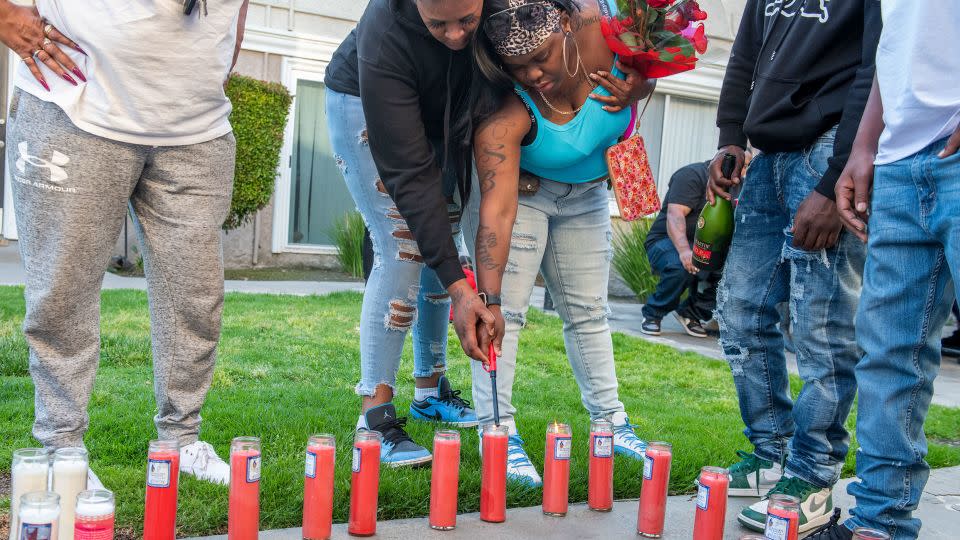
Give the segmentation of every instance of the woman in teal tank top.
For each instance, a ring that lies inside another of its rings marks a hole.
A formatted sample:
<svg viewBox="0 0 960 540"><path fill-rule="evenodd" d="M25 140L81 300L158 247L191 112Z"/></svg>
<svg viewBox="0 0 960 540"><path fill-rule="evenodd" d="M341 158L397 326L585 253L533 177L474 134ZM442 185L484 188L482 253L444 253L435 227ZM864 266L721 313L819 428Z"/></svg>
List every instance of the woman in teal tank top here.
<svg viewBox="0 0 960 540"><path fill-rule="evenodd" d="M474 43L478 65L489 86L475 109L479 114L474 146L481 195L476 260L479 290L487 293L498 325L492 338L501 351L498 357L498 388L501 422L510 427L509 476L528 485L537 485L541 479L523 449L511 400L519 338L536 276L541 273L563 321L566 351L584 404L592 419L605 418L614 422L614 451L640 460L646 445L634 432L618 394L612 341L608 323L607 290L611 253L611 232L604 151L622 135L630 122L630 110L608 104L634 102L652 92L652 85L635 74L625 74L606 44L598 24L600 16L616 12L615 0L531 0L485 0L483 21ZM492 422L492 393L489 378L478 361L473 366L474 407L481 425ZM551 389L542 387L539 391L547 398Z"/></svg>

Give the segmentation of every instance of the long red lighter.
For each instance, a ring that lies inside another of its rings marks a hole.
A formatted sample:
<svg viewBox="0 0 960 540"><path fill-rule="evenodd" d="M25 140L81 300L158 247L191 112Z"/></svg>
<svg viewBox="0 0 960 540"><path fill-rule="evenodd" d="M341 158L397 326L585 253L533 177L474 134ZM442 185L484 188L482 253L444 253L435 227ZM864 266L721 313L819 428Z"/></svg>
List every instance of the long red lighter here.
<svg viewBox="0 0 960 540"><path fill-rule="evenodd" d="M494 424L499 427L500 423L498 400L498 396L496 380L496 365L497 357L494 345L491 341L488 348L488 356L489 362L483 366L485 371L489 372L491 381L491 386L493 397L493 406Z"/></svg>

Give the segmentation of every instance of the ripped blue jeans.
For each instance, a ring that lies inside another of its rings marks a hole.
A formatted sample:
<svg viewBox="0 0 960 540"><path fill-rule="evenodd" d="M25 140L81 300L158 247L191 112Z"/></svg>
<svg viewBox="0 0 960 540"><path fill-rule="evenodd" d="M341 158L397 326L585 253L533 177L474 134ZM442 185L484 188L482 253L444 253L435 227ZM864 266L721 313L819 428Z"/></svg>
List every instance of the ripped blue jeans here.
<svg viewBox="0 0 960 540"><path fill-rule="evenodd" d="M836 247L811 253L793 247L792 225L797 208L818 184L832 154L834 133L832 129L803 152L760 154L751 164L735 213L735 232L717 297L721 344L733 374L746 434L759 458L784 463L788 472L822 488L836 483L849 448L849 435L844 426L856 392L854 369L859 358L854 333L854 321L861 285L866 249L857 238L843 231ZM804 383L797 400L792 401L777 304L789 300L791 321L800 375Z"/></svg>
<svg viewBox="0 0 960 540"><path fill-rule="evenodd" d="M509 256L503 277L501 293L505 332L497 373L500 421L516 431L512 398L520 332L525 323L530 298L538 272L542 274L562 321L565 349L585 407L592 418L607 417L625 409L619 399L612 340L608 320L607 292L611 253L611 228L606 183L567 184L541 179L540 190L534 195L520 195L517 217L513 228ZM478 362L471 362L473 371L473 398L480 425L492 423L492 391L489 376ZM527 390L544 397L549 388L531 388Z"/></svg>
<svg viewBox="0 0 960 540"><path fill-rule="evenodd" d="M362 396L372 396L380 384L395 388L405 338L409 330L413 329L414 365L413 377L427 377L445 371L450 302L449 296L434 271L425 266L416 241L381 181L366 139L366 127L360 98L326 89L326 112L332 149L347 186L369 230L375 256L373 267L365 288L360 321L360 347L361 375L355 391ZM451 234L459 238L459 206L450 205Z"/></svg>

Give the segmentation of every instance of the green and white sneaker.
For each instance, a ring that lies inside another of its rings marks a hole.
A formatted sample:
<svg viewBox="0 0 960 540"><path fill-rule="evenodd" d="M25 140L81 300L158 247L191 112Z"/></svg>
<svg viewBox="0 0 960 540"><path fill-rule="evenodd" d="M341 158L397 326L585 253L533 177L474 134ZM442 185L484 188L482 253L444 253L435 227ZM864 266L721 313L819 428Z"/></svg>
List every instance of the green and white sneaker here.
<svg viewBox="0 0 960 540"><path fill-rule="evenodd" d="M819 488L797 477L783 477L770 491L764 499L742 510L737 518L740 523L751 530L763 532L766 524L768 497L772 494L784 494L796 497L800 500L800 508L799 533L802 534L821 526L828 522L833 509L832 488Z"/></svg>
<svg viewBox="0 0 960 540"><path fill-rule="evenodd" d="M729 467L729 473L730 481L728 495L734 497L761 497L769 491L779 482L783 475L783 469L781 465L761 458L752 453L741 451L737 451L740 461Z"/></svg>

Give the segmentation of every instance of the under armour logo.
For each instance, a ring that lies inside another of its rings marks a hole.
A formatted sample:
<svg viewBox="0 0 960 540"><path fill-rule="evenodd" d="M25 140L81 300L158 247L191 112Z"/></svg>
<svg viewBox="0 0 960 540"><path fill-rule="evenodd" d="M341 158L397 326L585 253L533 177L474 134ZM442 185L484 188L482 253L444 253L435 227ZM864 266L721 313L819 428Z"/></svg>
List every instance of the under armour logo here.
<svg viewBox="0 0 960 540"><path fill-rule="evenodd" d="M27 163L35 167L48 169L50 174L50 181L57 183L61 182L67 179L68 175L62 167L70 162L70 158L61 152L54 150L49 161L40 157L29 155L28 150L28 142L24 141L19 143L18 148L20 157L16 162L16 167L21 173L25 173Z"/></svg>

